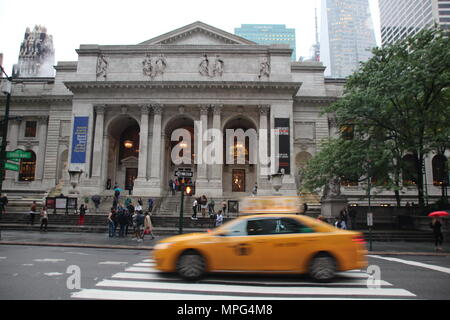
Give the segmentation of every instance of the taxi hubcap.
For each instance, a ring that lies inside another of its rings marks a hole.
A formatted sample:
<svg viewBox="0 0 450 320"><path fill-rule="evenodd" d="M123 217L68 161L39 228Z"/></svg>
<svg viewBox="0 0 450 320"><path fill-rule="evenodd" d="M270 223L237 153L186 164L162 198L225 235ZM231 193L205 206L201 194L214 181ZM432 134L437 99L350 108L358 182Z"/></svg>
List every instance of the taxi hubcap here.
<svg viewBox="0 0 450 320"><path fill-rule="evenodd" d="M315 279L320 280L326 280L330 279L334 276L335 272L335 267L333 259L330 257L318 257L314 259L314 260L311 267L311 274Z"/></svg>
<svg viewBox="0 0 450 320"><path fill-rule="evenodd" d="M178 271L180 275L186 278L196 278L200 277L203 273L204 269L204 265L203 258L200 256L196 254L186 254L181 257L180 258L178 265Z"/></svg>

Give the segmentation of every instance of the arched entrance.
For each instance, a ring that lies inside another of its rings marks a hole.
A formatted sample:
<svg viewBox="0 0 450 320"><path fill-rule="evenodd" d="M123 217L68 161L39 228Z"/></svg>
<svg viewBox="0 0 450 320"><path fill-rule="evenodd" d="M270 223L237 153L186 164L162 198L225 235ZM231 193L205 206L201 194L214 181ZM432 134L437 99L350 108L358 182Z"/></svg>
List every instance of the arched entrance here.
<svg viewBox="0 0 450 320"><path fill-rule="evenodd" d="M139 123L132 117L125 115L121 115L111 121L108 126L107 132L109 139L108 153L107 157L108 161L107 172L107 180L111 181L107 184L112 187L116 184L123 189L128 190L132 189L138 172L139 147L140 137L139 135L140 129Z"/></svg>
<svg viewBox="0 0 450 320"><path fill-rule="evenodd" d="M196 151L195 153L196 147L194 135L194 120L186 116L180 116L170 120L166 125L164 131L165 142L164 153L164 177L163 184L164 190L168 190L168 184L169 180L195 184L196 174L196 167L195 163ZM183 176L177 177L176 172L184 172Z"/></svg>
<svg viewBox="0 0 450 320"><path fill-rule="evenodd" d="M238 116L226 122L223 129L224 139L224 162L222 179L224 194L239 193L247 193L251 192L257 180L257 173L256 162L258 150L257 135L256 127L252 121L242 116Z"/></svg>

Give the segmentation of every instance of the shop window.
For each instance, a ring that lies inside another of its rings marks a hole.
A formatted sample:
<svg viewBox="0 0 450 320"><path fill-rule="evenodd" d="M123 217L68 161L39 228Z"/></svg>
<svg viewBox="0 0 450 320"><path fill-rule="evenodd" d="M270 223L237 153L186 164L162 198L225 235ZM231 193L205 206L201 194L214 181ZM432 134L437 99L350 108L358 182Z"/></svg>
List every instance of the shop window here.
<svg viewBox="0 0 450 320"><path fill-rule="evenodd" d="M19 174L19 181L34 181L35 179L36 158L35 152L28 150L27 151L31 152L31 158L29 159L21 159L20 163Z"/></svg>

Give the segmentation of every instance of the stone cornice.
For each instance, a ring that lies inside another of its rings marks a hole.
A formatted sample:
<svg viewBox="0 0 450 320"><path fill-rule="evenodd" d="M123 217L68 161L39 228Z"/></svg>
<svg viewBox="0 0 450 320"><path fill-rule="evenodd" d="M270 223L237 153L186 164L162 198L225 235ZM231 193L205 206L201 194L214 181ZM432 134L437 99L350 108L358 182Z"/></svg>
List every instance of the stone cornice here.
<svg viewBox="0 0 450 320"><path fill-rule="evenodd" d="M12 104L17 103L48 103L48 104L56 102L71 102L73 97L73 95L50 95L47 94L43 95L11 95L11 102ZM6 99L0 97L0 101L2 101Z"/></svg>
<svg viewBox="0 0 450 320"><path fill-rule="evenodd" d="M327 103L325 104L333 103L339 100L339 98L338 97L326 96L296 96L294 99L295 102L308 103L313 103L322 104Z"/></svg>
<svg viewBox="0 0 450 320"><path fill-rule="evenodd" d="M223 89L227 90L238 89L263 90L268 89L275 91L286 91L296 95L302 84L301 82L277 82L237 81L236 82L232 81L78 81L68 81L64 83L67 88L73 92L76 93L82 92L86 90L99 89L105 90L128 89L211 89Z"/></svg>

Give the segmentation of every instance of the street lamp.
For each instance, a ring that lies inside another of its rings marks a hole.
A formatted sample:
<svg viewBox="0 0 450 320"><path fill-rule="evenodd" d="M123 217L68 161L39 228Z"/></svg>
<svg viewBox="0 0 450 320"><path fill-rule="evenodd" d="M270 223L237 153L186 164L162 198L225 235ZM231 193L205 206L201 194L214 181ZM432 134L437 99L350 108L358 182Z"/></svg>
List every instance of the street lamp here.
<svg viewBox="0 0 450 320"><path fill-rule="evenodd" d="M271 175L272 181L272 187L273 187L275 191L275 195L279 195L278 193L280 188L281 188L285 170L283 169L281 169L279 173L276 173Z"/></svg>

